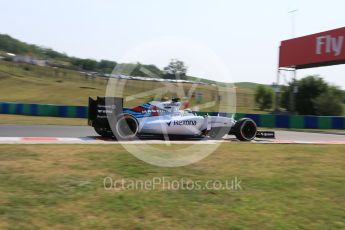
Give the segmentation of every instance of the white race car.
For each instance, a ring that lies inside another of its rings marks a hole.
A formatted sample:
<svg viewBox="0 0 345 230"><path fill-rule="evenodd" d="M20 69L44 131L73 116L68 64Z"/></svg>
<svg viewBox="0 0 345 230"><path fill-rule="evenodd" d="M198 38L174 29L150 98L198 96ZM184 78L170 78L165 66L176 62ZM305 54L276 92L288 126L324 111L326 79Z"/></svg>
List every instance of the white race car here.
<svg viewBox="0 0 345 230"><path fill-rule="evenodd" d="M219 139L226 135L235 135L238 140L245 141L253 140L256 136L273 138L275 133L271 132L257 131L257 124L251 119L247 118L243 118L237 121L230 117L214 116L200 116L188 109L180 110L181 104L177 98L170 101L152 101L133 108L123 108L123 99L111 97L99 97L95 100L89 97L89 103L88 124L94 127L95 131L103 137L111 137L120 140L126 140L133 139L137 137L142 138L152 138L168 136L170 138L184 138L207 137Z"/></svg>

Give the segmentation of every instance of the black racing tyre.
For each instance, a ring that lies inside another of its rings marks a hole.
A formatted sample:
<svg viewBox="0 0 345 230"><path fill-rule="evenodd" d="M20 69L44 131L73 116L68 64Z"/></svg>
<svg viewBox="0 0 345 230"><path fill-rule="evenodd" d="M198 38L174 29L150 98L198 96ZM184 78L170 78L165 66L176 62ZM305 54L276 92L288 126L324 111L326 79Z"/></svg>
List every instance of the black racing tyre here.
<svg viewBox="0 0 345 230"><path fill-rule="evenodd" d="M94 127L95 132L99 135L103 137L110 138L110 137L114 137L114 136L111 130L110 130L106 128Z"/></svg>
<svg viewBox="0 0 345 230"><path fill-rule="evenodd" d="M139 128L139 124L136 118L133 116L129 114L120 114L117 119L115 127L116 134L114 135L120 140L127 140L135 138L138 132Z"/></svg>
<svg viewBox="0 0 345 230"><path fill-rule="evenodd" d="M255 122L252 119L248 118L243 118L241 119L235 123L234 128L234 133L237 139L241 141L249 141L253 140L256 136L257 130L257 126Z"/></svg>

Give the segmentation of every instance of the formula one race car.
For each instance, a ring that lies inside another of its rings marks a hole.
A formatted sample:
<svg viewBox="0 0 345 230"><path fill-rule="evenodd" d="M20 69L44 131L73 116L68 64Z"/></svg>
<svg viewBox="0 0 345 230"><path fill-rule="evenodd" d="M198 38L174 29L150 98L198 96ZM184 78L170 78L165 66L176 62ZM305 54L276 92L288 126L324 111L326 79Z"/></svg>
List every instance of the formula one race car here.
<svg viewBox="0 0 345 230"><path fill-rule="evenodd" d="M188 109L180 110L181 104L177 98L170 101L154 101L132 108L123 108L123 99L115 97L97 97L96 100L89 98L88 124L94 127L95 131L103 137L111 137L120 140L128 140L137 137L141 138L160 137L169 136L167 137L182 138L207 137L217 139L222 138L225 134L235 135L237 139L244 141L248 141L252 140L256 137L274 138L274 132L269 132L257 131L257 124L251 119L247 118L243 118L237 121L232 118L219 116L200 116Z"/></svg>

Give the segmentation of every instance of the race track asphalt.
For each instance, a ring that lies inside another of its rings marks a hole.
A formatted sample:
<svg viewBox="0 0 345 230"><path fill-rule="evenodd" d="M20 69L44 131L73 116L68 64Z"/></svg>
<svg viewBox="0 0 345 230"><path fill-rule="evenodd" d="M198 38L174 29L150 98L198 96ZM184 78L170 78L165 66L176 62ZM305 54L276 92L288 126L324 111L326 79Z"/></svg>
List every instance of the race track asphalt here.
<svg viewBox="0 0 345 230"><path fill-rule="evenodd" d="M9 125L5 124L0 126L0 137L78 137L97 136L97 134L92 127L86 126L72 126L50 125Z"/></svg>
<svg viewBox="0 0 345 230"><path fill-rule="evenodd" d="M6 125L0 125L0 137L83 137L98 136L95 132L92 127L86 126L71 126L49 125ZM320 133L312 132L280 131L276 131L276 140L297 141L345 141L345 132L337 134L333 133Z"/></svg>

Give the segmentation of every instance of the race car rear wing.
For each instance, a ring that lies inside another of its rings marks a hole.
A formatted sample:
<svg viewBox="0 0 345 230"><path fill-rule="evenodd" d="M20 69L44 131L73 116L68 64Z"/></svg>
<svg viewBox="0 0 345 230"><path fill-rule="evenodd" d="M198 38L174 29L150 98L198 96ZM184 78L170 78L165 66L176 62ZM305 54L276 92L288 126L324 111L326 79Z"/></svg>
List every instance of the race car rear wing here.
<svg viewBox="0 0 345 230"><path fill-rule="evenodd" d="M114 97L97 97L96 100L90 97L89 96L88 111L88 125L95 127L108 128L109 128L109 125L108 118L115 117L122 113L123 109L123 100L122 98Z"/></svg>

